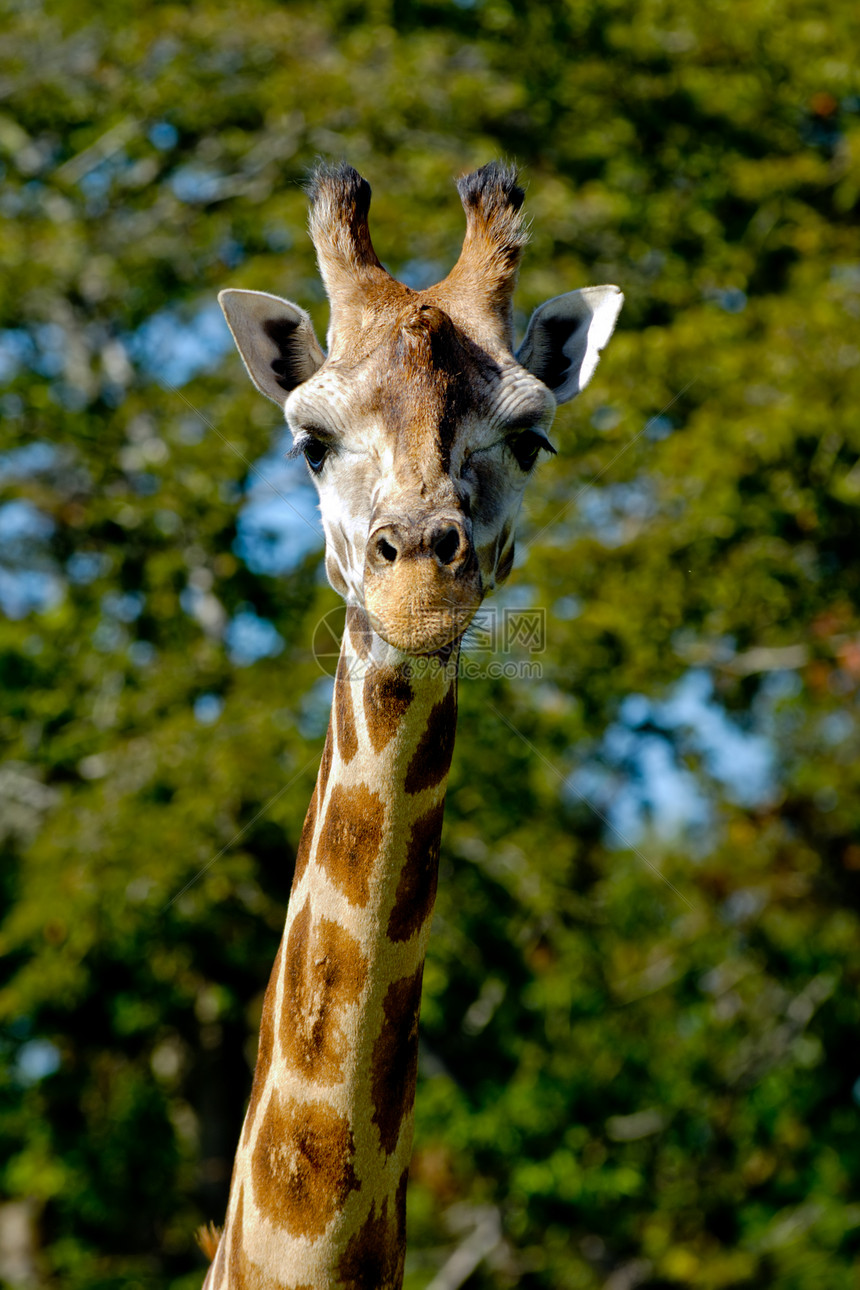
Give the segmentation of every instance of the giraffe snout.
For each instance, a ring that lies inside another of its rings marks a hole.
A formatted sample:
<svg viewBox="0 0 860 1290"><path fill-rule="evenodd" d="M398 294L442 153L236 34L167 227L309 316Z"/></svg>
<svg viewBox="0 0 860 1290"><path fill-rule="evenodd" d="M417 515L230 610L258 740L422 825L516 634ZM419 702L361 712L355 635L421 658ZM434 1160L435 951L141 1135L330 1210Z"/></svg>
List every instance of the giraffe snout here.
<svg viewBox="0 0 860 1290"><path fill-rule="evenodd" d="M392 645L414 655L433 652L462 635L482 600L482 581L467 517L461 515L440 512L412 518L385 517L382 523L373 524L367 543L364 578L364 600L374 629Z"/></svg>
<svg viewBox="0 0 860 1290"><path fill-rule="evenodd" d="M466 523L458 517L436 517L423 521L390 521L374 528L367 543L366 558L368 569L381 571L403 560L430 559L453 574L466 571L470 562L474 562L474 551Z"/></svg>

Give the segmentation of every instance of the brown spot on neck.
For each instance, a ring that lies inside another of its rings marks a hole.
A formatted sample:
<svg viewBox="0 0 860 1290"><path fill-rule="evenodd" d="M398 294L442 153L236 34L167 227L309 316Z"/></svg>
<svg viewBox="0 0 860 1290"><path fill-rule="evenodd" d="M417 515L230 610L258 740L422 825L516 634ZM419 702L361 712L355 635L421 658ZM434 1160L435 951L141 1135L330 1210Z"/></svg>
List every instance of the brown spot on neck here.
<svg viewBox="0 0 860 1290"><path fill-rule="evenodd" d="M243 1137L243 1143L247 1146L259 1103L267 1082L274 1050L276 995L282 960L284 943L282 938L271 972L264 998L259 1036L258 1050L249 1105L246 1113Z"/></svg>
<svg viewBox="0 0 860 1290"><path fill-rule="evenodd" d="M327 732L317 780L318 794L318 801L321 805L324 798L333 759L333 736L330 724Z"/></svg>
<svg viewBox="0 0 860 1290"><path fill-rule="evenodd" d="M405 1175L399 1185L390 1214L388 1201L384 1200L378 1214L374 1203L362 1227L352 1236L340 1261L338 1270L344 1290L400 1290L403 1278L405 1252Z"/></svg>
<svg viewBox="0 0 860 1290"><path fill-rule="evenodd" d="M296 853L292 890L295 891L300 883L305 871L310 853L317 818L320 789L318 780L312 794Z"/></svg>
<svg viewBox="0 0 860 1290"><path fill-rule="evenodd" d="M344 1008L358 1001L366 983L367 961L354 937L336 923L323 917L313 922L309 897L303 908L293 920L287 941L284 983L284 998L280 1026L281 1043L286 1059L301 1075L324 1084L337 1083L343 1079L347 1042L342 1026Z"/></svg>
<svg viewBox="0 0 860 1290"><path fill-rule="evenodd" d="M423 963L415 973L392 984L388 989L383 1004L384 1019L372 1054L371 1097L374 1107L372 1122L378 1127L382 1149L388 1156L396 1149L403 1122L413 1110L418 1062L418 1027L423 969Z"/></svg>
<svg viewBox="0 0 860 1290"><path fill-rule="evenodd" d="M327 1104L317 1101L298 1102L273 1089L252 1155L251 1169L256 1205L272 1224L283 1228L292 1236L314 1239L322 1234L331 1221L342 1209L351 1191L358 1190L360 1185L354 1171L354 1140L348 1121Z"/></svg>
<svg viewBox="0 0 860 1290"><path fill-rule="evenodd" d="M244 1185L239 1189L239 1195L231 1235L230 1272L231 1280L234 1280L241 1285L245 1270L243 1265L245 1261L243 1244L244 1240L243 1222L244 1218Z"/></svg>
<svg viewBox="0 0 860 1290"><path fill-rule="evenodd" d="M437 785L446 777L450 767L456 731L456 692L453 684L442 700L434 706L430 713L426 727L408 768L405 784L406 792L412 794Z"/></svg>
<svg viewBox="0 0 860 1290"><path fill-rule="evenodd" d="M333 758L333 735L330 723L327 732L316 783L311 798L296 853L294 874L292 888L293 893L298 887L304 874L311 852L319 807L324 798Z"/></svg>
<svg viewBox="0 0 860 1290"><path fill-rule="evenodd" d="M412 688L404 672L398 668L370 667L366 674L363 691L364 714L369 737L375 751L380 753L394 736L402 719L409 707L414 697Z"/></svg>
<svg viewBox="0 0 860 1290"><path fill-rule="evenodd" d="M444 800L422 816L413 824L406 859L400 876L394 905L388 922L388 935L392 941L401 942L408 940L419 930L432 912L436 892L441 835L444 811Z"/></svg>
<svg viewBox="0 0 860 1290"><path fill-rule="evenodd" d="M358 751L358 741L355 724L349 673L343 652L338 663L334 694L334 708L336 716L338 750L344 763L348 764Z"/></svg>
<svg viewBox="0 0 860 1290"><path fill-rule="evenodd" d="M371 653L372 633L366 614L357 605L348 605L346 613L346 624L350 645L357 656L362 659L368 659Z"/></svg>
<svg viewBox="0 0 860 1290"><path fill-rule="evenodd" d="M317 860L351 904L365 907L370 895L370 883L381 844L384 815L382 798L361 783L350 789L336 784L332 788L317 847Z"/></svg>

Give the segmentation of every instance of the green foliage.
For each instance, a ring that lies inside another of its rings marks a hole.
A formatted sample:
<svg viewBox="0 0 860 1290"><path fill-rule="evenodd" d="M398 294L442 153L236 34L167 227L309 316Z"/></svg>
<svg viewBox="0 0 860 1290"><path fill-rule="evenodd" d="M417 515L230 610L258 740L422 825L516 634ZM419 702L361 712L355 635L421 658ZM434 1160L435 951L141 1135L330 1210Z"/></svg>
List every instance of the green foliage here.
<svg viewBox="0 0 860 1290"><path fill-rule="evenodd" d="M310 650L316 623L333 605L309 539L282 575L260 572L237 526L256 462L273 444L278 414L252 390L234 354L182 367L220 287L274 289L309 307L322 334L327 311L307 238L301 181L316 153L347 158L372 181L374 243L391 270L421 283L448 271L463 232L451 175L505 153L523 165L534 228L517 295L521 325L539 300L581 284L617 281L628 296L620 327L589 390L557 419L558 455L530 490L512 601L548 611L541 679L465 680L425 998L410 1220L409 1290L422 1286L487 1213L498 1226L468 1282L478 1290L668 1286L846 1290L856 1282L860 1234L858 1120L860 566L857 562L860 96L855 5L679 2L354 1L102 5L6 4L0 86L0 415L0 591L10 616L0 621L2 1060L0 1083L0 1217L25 1221L31 1249L17 1260L0 1248L0 1280L75 1288L200 1285L195 1224L221 1215L253 1059L258 1017L324 731L325 685ZM695 790L699 824L669 828L658 810L608 830L604 820L655 790L643 757ZM665 702L693 680L732 749L727 764ZM275 627L270 654L247 666L226 628L251 614ZM768 783L753 792L736 749L745 734L770 748Z"/></svg>

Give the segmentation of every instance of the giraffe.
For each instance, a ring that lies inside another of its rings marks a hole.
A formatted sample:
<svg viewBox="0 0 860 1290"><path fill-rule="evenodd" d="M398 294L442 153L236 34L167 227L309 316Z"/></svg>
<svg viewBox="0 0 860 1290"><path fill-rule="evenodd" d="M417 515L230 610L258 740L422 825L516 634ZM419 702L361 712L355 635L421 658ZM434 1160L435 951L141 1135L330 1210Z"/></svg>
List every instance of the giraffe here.
<svg viewBox="0 0 860 1290"><path fill-rule="evenodd" d="M467 220L462 252L447 278L427 290L414 290L390 277L375 254L369 232L370 185L346 164L318 167L310 183L310 230L331 309L325 354L304 309L267 293L230 289L218 297L253 384L280 405L319 492L329 581L347 602L347 619L334 686L332 713L317 780L299 843L284 933L266 991L252 1091L235 1159L224 1230L202 1242L212 1256L204 1290L397 1290L404 1273L406 1186L411 1148L421 982L435 896L445 794L456 729L458 644L484 597L510 574L514 556L514 523L526 483L541 452L555 452L547 435L556 406L584 388L614 327L624 296L612 285L557 296L536 309L514 356L511 294L526 236L521 211L523 196L514 168L492 162L457 181Z"/></svg>

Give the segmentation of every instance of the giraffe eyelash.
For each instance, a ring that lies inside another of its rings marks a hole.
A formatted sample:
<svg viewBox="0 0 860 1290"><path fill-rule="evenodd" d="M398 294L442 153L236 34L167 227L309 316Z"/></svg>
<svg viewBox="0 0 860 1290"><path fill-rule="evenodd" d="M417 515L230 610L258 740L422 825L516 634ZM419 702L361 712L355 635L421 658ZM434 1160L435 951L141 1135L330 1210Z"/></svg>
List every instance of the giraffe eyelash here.
<svg viewBox="0 0 860 1290"><path fill-rule="evenodd" d="M288 459L294 459L303 455L313 475L319 474L333 446L326 434L312 430L306 430L300 434L286 454Z"/></svg>
<svg viewBox="0 0 860 1290"><path fill-rule="evenodd" d="M534 466L541 450L556 456L557 451L539 428L527 428L510 434L506 439L506 446L515 458L520 469L525 473L529 473Z"/></svg>
<svg viewBox="0 0 860 1290"><path fill-rule="evenodd" d="M292 444L285 453L286 459L295 459L303 455L308 444L315 441L323 444L329 449L332 445L328 435L320 429L313 427L303 429L297 433Z"/></svg>

